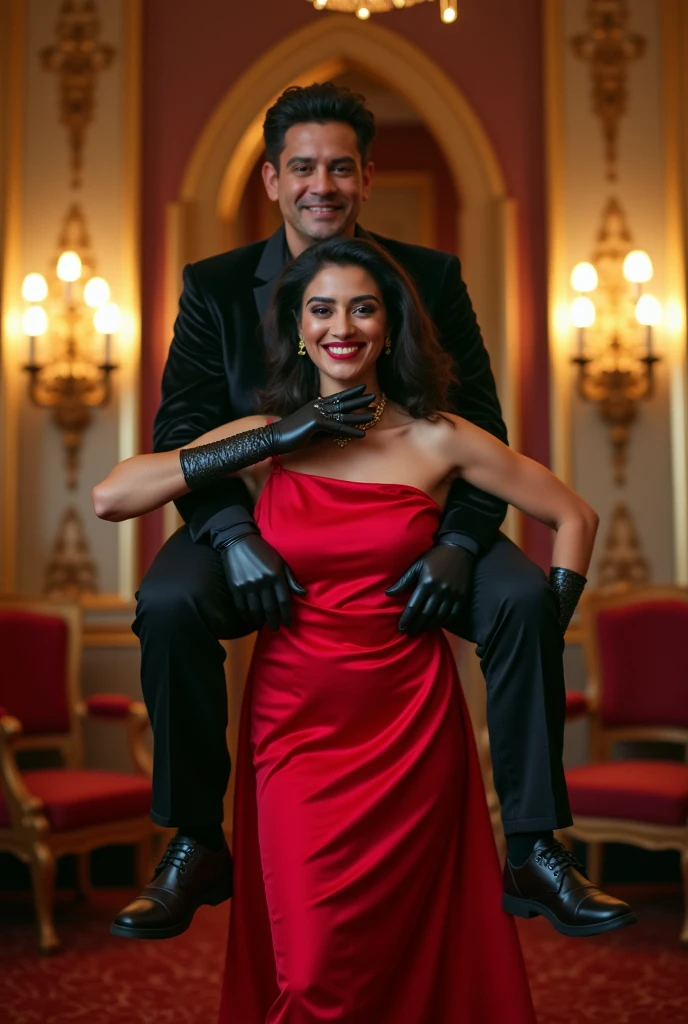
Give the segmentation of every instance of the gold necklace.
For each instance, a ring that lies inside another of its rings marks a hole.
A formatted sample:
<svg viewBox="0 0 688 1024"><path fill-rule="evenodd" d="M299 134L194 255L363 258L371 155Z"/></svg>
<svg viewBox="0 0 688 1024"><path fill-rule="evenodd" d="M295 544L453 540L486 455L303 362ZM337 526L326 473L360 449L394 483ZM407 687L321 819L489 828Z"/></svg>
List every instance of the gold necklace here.
<svg viewBox="0 0 688 1024"><path fill-rule="evenodd" d="M363 423L356 425L362 430L367 431L375 426L384 412L387 402L387 398L385 394L381 393L380 400L374 410L373 419L368 423ZM342 448L348 444L351 438L347 437L335 437L334 440L336 444Z"/></svg>

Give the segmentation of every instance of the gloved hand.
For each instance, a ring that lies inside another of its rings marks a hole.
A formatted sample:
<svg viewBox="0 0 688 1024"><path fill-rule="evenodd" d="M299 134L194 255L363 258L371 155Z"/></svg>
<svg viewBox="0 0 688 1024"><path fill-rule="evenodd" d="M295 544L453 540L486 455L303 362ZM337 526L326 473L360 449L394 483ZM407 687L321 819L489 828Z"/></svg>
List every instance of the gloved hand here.
<svg viewBox="0 0 688 1024"><path fill-rule="evenodd" d="M446 625L458 615L465 603L471 587L474 565L474 556L467 549L454 545L440 543L423 554L405 571L397 582L384 592L390 597L415 586L400 619L398 629L414 635L424 630L438 628Z"/></svg>
<svg viewBox="0 0 688 1024"><path fill-rule="evenodd" d="M336 437L359 438L365 437L365 431L357 428L352 424L371 423L375 414L370 410L355 412L350 411L368 406L376 397L372 394L364 394L366 385L362 384L331 396L314 400L280 420L252 430L242 432L217 441L180 450L179 457L181 470L189 490L196 490L275 455L291 452L299 448L318 432L328 433Z"/></svg>
<svg viewBox="0 0 688 1024"><path fill-rule="evenodd" d="M304 445L315 433L324 432L339 437L360 438L365 436L365 431L351 425L371 422L374 416L371 410L353 412L369 406L376 396L372 394L365 394L365 385L361 384L325 398L319 398L270 425L273 434L274 444L273 454L285 454L296 450Z"/></svg>
<svg viewBox="0 0 688 1024"><path fill-rule="evenodd" d="M220 538L214 541L213 546L220 554L231 595L238 611L242 614L259 630L266 622L270 629L277 630L281 622L287 626L291 625L291 591L303 596L307 592L295 579L290 568L275 549L268 544L258 532L251 532L235 539L231 538L224 542Z"/></svg>

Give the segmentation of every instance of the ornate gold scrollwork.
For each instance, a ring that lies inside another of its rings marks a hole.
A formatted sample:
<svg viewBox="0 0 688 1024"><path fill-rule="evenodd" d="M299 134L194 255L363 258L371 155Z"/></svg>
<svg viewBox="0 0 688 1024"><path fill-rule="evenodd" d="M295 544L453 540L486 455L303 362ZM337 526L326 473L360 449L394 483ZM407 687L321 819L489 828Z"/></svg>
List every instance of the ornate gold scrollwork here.
<svg viewBox="0 0 688 1024"><path fill-rule="evenodd" d="M598 573L598 585L602 587L612 587L620 584L643 585L650 582L650 566L643 554L638 533L629 508L624 501L618 501L614 507L605 541L604 553L599 562Z"/></svg>
<svg viewBox="0 0 688 1024"><path fill-rule="evenodd" d="M589 0L587 10L588 32L572 36L571 43L574 53L583 60L589 62L592 81L592 112L601 120L604 140L606 176L610 181L617 178L617 144L620 119L627 113L628 99L628 68L631 61L641 58L645 52L647 39L638 33L628 32L629 13L627 0Z"/></svg>
<svg viewBox="0 0 688 1024"><path fill-rule="evenodd" d="M60 91L60 121L67 127L70 151L70 165L73 187L80 187L83 167L83 152L87 128L94 118L96 84L98 74L111 66L115 53L114 47L99 41L100 23L95 0L64 0L57 25L58 43L41 51L42 67L59 75Z"/></svg>

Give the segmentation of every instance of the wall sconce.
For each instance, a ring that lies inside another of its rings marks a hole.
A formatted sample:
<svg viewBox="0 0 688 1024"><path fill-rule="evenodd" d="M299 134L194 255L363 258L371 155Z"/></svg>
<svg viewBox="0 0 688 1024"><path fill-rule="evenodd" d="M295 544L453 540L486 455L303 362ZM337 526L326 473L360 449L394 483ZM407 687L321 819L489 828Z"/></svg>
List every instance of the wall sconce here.
<svg viewBox="0 0 688 1024"><path fill-rule="evenodd" d="M653 331L662 321L662 306L653 295L643 292L643 285L653 277L653 266L648 254L640 250L632 250L625 255L622 266L623 280L632 287L625 296L619 293L618 281L612 288L607 281L607 295L601 297L606 312L593 340L596 344L590 347L588 331L598 323L598 312L590 294L596 292L599 286L598 269L591 263L579 263L573 268L570 280L572 289L578 294L571 304L569 315L570 323L577 333L577 351L571 361L578 367L577 392L583 399L599 403L600 414L610 428L612 445L615 484L622 485L626 477L627 448L631 424L636 420L638 401L652 397L654 389L654 365L661 358L653 352ZM645 327L642 343L638 344L638 326ZM628 302L632 303L632 317L628 316Z"/></svg>
<svg viewBox="0 0 688 1024"><path fill-rule="evenodd" d="M49 298L50 289L45 278L36 272L26 275L22 287L22 296L29 305L22 316L22 328L28 339L28 362L23 368L29 376L28 394L37 407L52 409L54 422L61 429L66 456L67 487L76 488L79 456L84 431L91 424L92 410L107 405L111 397L111 374L118 366L112 362L112 338L120 329L119 307L109 302L110 288L104 278L90 277L82 284L84 266L78 252L67 250L61 253L56 266L56 313L51 318L41 304ZM37 341L50 330L54 350L42 361L38 358ZM93 353L93 327L104 336L101 362Z"/></svg>

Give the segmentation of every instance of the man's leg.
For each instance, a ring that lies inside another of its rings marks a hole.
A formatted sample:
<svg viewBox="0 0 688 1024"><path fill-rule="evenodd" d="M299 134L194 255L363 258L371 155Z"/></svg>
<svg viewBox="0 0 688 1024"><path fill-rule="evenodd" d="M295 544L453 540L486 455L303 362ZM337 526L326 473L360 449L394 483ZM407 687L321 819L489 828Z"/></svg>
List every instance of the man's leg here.
<svg viewBox="0 0 688 1024"><path fill-rule="evenodd" d="M495 786L500 799L508 852L504 875L504 909L520 917L545 916L559 932L572 936L595 935L634 923L636 919L629 906L598 889L585 877L575 859L552 835L552 830L572 824L562 760L565 711L565 693L562 658L563 646L556 599L544 574L505 535L500 534L492 549L476 563L471 605L456 632L476 643L487 686L487 716Z"/></svg>
<svg viewBox="0 0 688 1024"><path fill-rule="evenodd" d="M111 929L115 935L133 938L168 938L186 930L198 906L223 902L232 893L232 865L222 830L223 800L230 773L230 760L226 744L227 702L224 669L225 651L219 641L245 635L253 630L242 622L231 601L220 557L210 546L193 543L186 527L182 527L163 546L140 585L134 631L141 641L141 672L143 693L153 729L154 755L152 817L158 824L178 828L148 887L119 913Z"/></svg>
<svg viewBox="0 0 688 1024"><path fill-rule="evenodd" d="M501 803L504 834L534 833L568 826L572 823L562 762L565 710L565 691L562 656L564 644L559 624L556 597L548 586L546 575L513 543L501 532L491 550L476 562L471 604L459 628L460 635L476 643L487 688L487 715L495 786Z"/></svg>
<svg viewBox="0 0 688 1024"><path fill-rule="evenodd" d="M209 545L193 543L186 527L182 527L164 544L141 583L133 630L141 641L141 674L143 694L154 734L153 820L164 826L200 826L221 823L224 796L230 773L230 761L226 743L227 703L224 670L225 651L219 640L245 635L253 630L243 624L232 604L220 557Z"/></svg>

